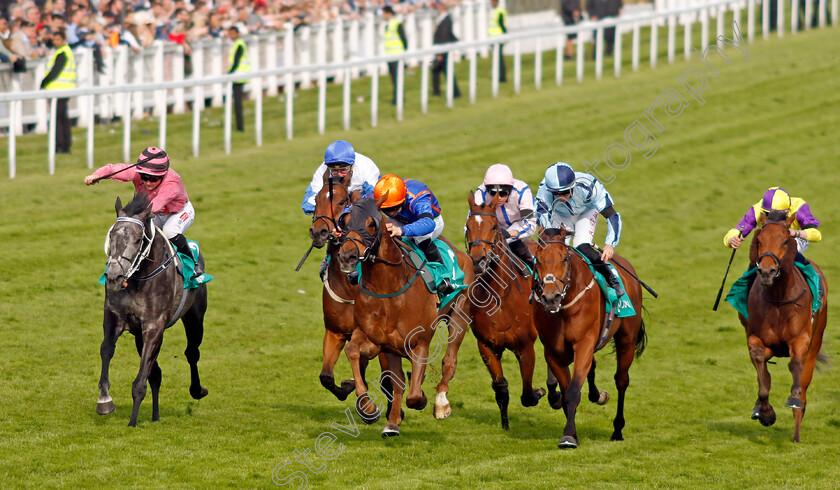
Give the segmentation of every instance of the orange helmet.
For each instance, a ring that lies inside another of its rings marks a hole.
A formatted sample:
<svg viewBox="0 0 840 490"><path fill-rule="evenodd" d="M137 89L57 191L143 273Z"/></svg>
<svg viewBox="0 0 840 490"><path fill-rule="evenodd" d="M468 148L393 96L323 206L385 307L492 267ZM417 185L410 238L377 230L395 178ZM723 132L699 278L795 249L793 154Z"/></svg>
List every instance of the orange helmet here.
<svg viewBox="0 0 840 490"><path fill-rule="evenodd" d="M378 200L388 192L388 196L385 202L379 208L389 208L397 206L405 201L407 191L406 186L403 180L394 174L386 174L380 178L374 189L374 198Z"/></svg>

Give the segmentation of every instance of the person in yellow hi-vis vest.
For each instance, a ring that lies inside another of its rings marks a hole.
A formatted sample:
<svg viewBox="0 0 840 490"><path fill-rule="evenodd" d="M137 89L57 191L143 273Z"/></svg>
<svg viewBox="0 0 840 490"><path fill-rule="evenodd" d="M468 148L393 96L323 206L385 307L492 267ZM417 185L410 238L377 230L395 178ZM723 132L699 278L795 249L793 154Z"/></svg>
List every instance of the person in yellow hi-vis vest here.
<svg viewBox="0 0 840 490"><path fill-rule="evenodd" d="M248 72L250 69L248 58L247 46L244 41L240 36L239 29L235 26L231 26L228 31L230 38L233 42L229 55L229 69L228 74ZM244 121L242 99L243 99L244 85L249 80L242 80L233 83L233 99L236 124L236 131L244 132Z"/></svg>
<svg viewBox="0 0 840 490"><path fill-rule="evenodd" d="M492 38L506 33L507 29L505 24L507 16L507 10L499 5L499 0L492 0L493 9L490 16L488 30L488 37ZM499 82L506 82L506 67L505 60L503 56L503 43L496 44L499 54Z"/></svg>
<svg viewBox="0 0 840 490"><path fill-rule="evenodd" d="M76 64L74 55L66 41L66 36L64 30L58 30L52 34L53 45L56 49L47 66L48 73L42 81L40 87L47 90L63 90L76 88ZM68 106L69 98L57 98L56 136L56 153L65 153L69 155L72 141L71 124L68 114Z"/></svg>
<svg viewBox="0 0 840 490"><path fill-rule="evenodd" d="M384 39L385 49L385 55L401 54L407 50L407 39L402 21L395 17L395 13L391 6L385 6L382 10L382 16L386 23ZM388 62L388 68L393 87L393 94L391 103L395 106L396 102L398 61Z"/></svg>

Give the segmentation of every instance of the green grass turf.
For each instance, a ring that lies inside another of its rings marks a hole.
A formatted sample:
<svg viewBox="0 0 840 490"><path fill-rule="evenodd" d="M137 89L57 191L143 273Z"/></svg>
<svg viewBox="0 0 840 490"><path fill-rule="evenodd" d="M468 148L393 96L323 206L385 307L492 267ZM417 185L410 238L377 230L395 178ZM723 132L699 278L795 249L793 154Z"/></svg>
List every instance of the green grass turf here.
<svg viewBox="0 0 840 490"><path fill-rule="evenodd" d="M415 102L399 124L383 106L378 130L369 128L367 106L354 105L353 130L340 132L340 108L330 110L327 135L316 135L314 91L299 93L296 139L284 140L283 104L266 101L266 143L261 149L251 146L252 127L235 141L232 156L223 155L220 126L204 125L200 160L190 156L190 116L169 118L169 151L199 213L188 235L202 244L212 281L200 370L210 395L197 403L189 397L184 333L180 324L167 331L159 359L163 372L160 423L151 423L151 398L142 405L137 429L127 428L138 359L130 337L119 340L110 373L117 413L104 418L95 414L103 289L95 282L103 267L102 241L112 221L114 197L130 198L131 187L111 182L84 188L83 132L77 132L73 156L59 158L56 176L46 176L43 136L20 138L19 174L15 180L1 179L0 342L0 473L4 486L154 486L163 487L272 486L272 469L287 458L293 460L277 476L302 470L312 486L415 487L771 487L835 487L840 471L836 442L840 433L840 393L835 369L816 374L810 388L801 445L791 443L793 416L783 405L791 383L785 359L770 368L778 422L768 429L748 419L758 390L742 329L728 304L715 313L710 310L729 256L720 238L769 185L781 185L810 203L826 238L808 251L832 282L840 271L831 244L840 231L836 206L840 72L836 50L839 31L831 29L755 43L748 62L729 49L734 61L708 82L702 108L692 98L679 118L659 117L666 131L655 134L660 149L648 160L635 150L630 163L608 187L626 226L619 251L633 262L643 279L661 294L658 300L647 296L649 345L630 372L624 443L609 443L616 398L603 408L583 401L577 417L581 448L573 452L555 449L566 419L543 402L533 409L516 404L521 384L513 355L503 361L511 388L511 432L502 432L489 377L470 334L461 349L457 374L451 386L452 417L434 421L430 404L422 413L409 410L398 440L381 440L382 421L353 437L330 428L332 423L346 423L343 404L319 386L322 327L317 251L298 274L292 270L308 245L309 220L298 209L302 193L328 142L343 137L376 161L382 171L424 180L441 199L449 237L460 243L468 190L478 184L488 164L504 162L535 188L546 165L561 159L581 170L581 160L595 161L666 88L680 88L675 79L687 66L680 56L672 67L661 57L657 70L626 71L621 79L588 80L580 85L568 78L561 89L545 82L540 92L527 81L520 96L504 85L500 99L491 102L486 83L475 107L460 98L454 111L433 98L428 115L420 115ZM294 460L296 451L312 450L318 435L331 430L345 447L332 461L311 458L324 469L316 475ZM121 159L121 126L97 127L97 165ZM838 358L837 295L830 286L825 352ZM132 154L158 141L155 123L136 124ZM599 352L598 384L613 393L613 355ZM426 393L432 397L440 369L437 362L429 369ZM729 283L746 265L746 253L737 253ZM351 377L344 357L337 366L338 379ZM545 363L539 361L534 384L544 385ZM213 109L203 117L218 124L221 112ZM384 77L380 86L384 99L391 87ZM368 94L362 81L353 94Z"/></svg>

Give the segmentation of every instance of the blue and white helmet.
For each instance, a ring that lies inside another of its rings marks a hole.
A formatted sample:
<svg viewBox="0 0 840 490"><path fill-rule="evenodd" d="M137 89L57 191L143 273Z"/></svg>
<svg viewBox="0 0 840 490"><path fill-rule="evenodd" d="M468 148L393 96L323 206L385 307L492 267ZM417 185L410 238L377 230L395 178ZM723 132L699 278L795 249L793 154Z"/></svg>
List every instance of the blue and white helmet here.
<svg viewBox="0 0 840 490"><path fill-rule="evenodd" d="M561 162L556 162L547 168L544 179L544 183L547 189L553 193L563 192L572 189L575 183L575 172L568 164Z"/></svg>
<svg viewBox="0 0 840 490"><path fill-rule="evenodd" d="M342 140L336 140L327 147L324 156L324 164L328 167L339 167L350 166L355 163L355 151L353 147L349 142Z"/></svg>

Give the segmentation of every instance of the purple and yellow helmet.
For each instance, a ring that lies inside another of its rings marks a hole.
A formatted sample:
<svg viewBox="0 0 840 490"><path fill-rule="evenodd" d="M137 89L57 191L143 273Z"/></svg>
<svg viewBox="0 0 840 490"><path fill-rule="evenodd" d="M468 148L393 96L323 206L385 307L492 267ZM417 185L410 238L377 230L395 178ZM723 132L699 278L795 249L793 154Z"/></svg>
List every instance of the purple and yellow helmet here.
<svg viewBox="0 0 840 490"><path fill-rule="evenodd" d="M764 194L761 205L761 209L765 212L769 213L771 211L782 211L786 213L788 212L791 206L791 197L785 189L778 187L769 188Z"/></svg>

